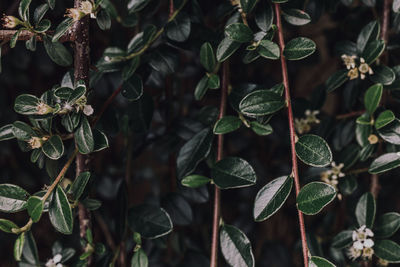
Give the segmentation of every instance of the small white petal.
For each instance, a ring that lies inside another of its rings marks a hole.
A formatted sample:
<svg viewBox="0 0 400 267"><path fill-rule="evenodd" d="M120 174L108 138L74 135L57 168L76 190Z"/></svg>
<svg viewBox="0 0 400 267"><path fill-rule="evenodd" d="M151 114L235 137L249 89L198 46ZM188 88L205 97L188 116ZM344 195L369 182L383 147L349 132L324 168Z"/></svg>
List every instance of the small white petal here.
<svg viewBox="0 0 400 267"><path fill-rule="evenodd" d="M374 246L374 243L372 239L366 239L364 242L364 247L370 248Z"/></svg>
<svg viewBox="0 0 400 267"><path fill-rule="evenodd" d="M363 245L362 241L357 241L353 243L353 247L356 249L360 250L363 249L364 246Z"/></svg>
<svg viewBox="0 0 400 267"><path fill-rule="evenodd" d="M88 116L92 115L94 111L91 105L85 105L83 111L83 113L87 116Z"/></svg>
<svg viewBox="0 0 400 267"><path fill-rule="evenodd" d="M61 261L62 257L62 255L60 254L56 254L53 258L53 259L55 263L59 263Z"/></svg>
<svg viewBox="0 0 400 267"><path fill-rule="evenodd" d="M373 232L368 228L365 229L365 234L368 236L372 236L370 237L374 236Z"/></svg>

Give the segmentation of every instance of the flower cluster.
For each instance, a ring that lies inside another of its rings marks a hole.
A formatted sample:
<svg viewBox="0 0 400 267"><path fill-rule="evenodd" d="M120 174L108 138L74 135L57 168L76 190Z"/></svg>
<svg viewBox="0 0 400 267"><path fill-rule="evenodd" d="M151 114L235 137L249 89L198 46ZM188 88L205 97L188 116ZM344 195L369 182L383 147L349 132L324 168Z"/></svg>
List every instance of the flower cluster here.
<svg viewBox="0 0 400 267"><path fill-rule="evenodd" d="M358 58L354 55L350 56L344 54L340 57L342 58L344 64L349 71L347 75L350 79L351 80L356 79L360 76L361 80L365 79L367 73L372 76L373 72L373 71L371 67L366 63L364 58L360 58L359 62L359 66L357 68L355 59Z"/></svg>
<svg viewBox="0 0 400 267"><path fill-rule="evenodd" d="M45 265L45 267L61 267L65 266L61 263L62 258L62 255L60 254L56 254L53 258L48 260Z"/></svg>
<svg viewBox="0 0 400 267"><path fill-rule="evenodd" d="M95 18L94 7L93 3L90 1L83 1L78 8L71 8L67 9L67 12L65 16L69 17L73 19L73 21L78 21L85 16L90 14L90 16Z"/></svg>
<svg viewBox="0 0 400 267"><path fill-rule="evenodd" d="M331 164L331 168L325 171L320 174L321 180L322 181L332 186L336 189L337 192L338 188L338 182L339 184L338 178L344 177L345 175L342 171L342 169L344 166L343 162L337 165L335 164L337 163L333 162ZM339 200L341 199L341 194L339 194L337 195Z"/></svg>
<svg viewBox="0 0 400 267"><path fill-rule="evenodd" d="M372 257L374 253L373 247L374 245L374 241L370 238L374 236L374 235L372 231L364 225L361 226L361 227L353 231L352 235L353 243L351 247L349 248L348 253L347 253L350 259L354 260L360 257L370 260Z"/></svg>
<svg viewBox="0 0 400 267"><path fill-rule="evenodd" d="M307 110L305 112L305 118L303 118L299 119L295 118L295 125L296 131L300 134L306 133L310 131L313 124L319 124L320 122L320 120L316 117L319 113L318 109L313 111Z"/></svg>
<svg viewBox="0 0 400 267"><path fill-rule="evenodd" d="M19 19L13 16L10 16L4 15L1 21L2 21L2 26L5 28L13 29L14 28L20 24L22 23Z"/></svg>

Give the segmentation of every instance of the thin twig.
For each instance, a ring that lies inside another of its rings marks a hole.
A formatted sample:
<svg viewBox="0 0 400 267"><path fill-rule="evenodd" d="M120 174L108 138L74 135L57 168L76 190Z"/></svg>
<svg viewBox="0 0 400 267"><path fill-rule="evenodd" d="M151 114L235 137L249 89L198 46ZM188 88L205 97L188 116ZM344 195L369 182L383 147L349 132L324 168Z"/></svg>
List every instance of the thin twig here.
<svg viewBox="0 0 400 267"><path fill-rule="evenodd" d="M93 127L98 121L101 117L110 104L112 103L116 96L120 93L122 89L122 85L120 85L108 98L104 103L100 111L92 122Z"/></svg>
<svg viewBox="0 0 400 267"><path fill-rule="evenodd" d="M11 39L17 31L18 30L0 30L0 40L3 41L10 41ZM74 31L72 30L68 30L59 40L59 42L72 42L75 40ZM35 34L30 31L26 30L22 30L19 35L18 38L19 41L26 41L32 38ZM38 41L43 41L43 37L40 35L36 35L37 42ZM53 32L49 32L50 34Z"/></svg>
<svg viewBox="0 0 400 267"><path fill-rule="evenodd" d="M219 235L220 213L220 193L221 195L220 189L216 186L214 186L214 203L212 232L212 236L211 253L210 267L216 267L218 262L218 247ZM221 119L225 113L227 96L229 80L229 62L225 61L222 68L222 75L221 98L220 105L219 114L218 118ZM224 141L223 135L218 135L217 146L217 162L221 160L223 156L223 139Z"/></svg>
<svg viewBox="0 0 400 267"><path fill-rule="evenodd" d="M337 119L337 120L350 118L359 116L365 113L365 110L361 110L359 111L355 111L344 114L337 115L335 118Z"/></svg>
<svg viewBox="0 0 400 267"><path fill-rule="evenodd" d="M300 188L299 174L298 173L297 158L295 150L296 136L294 125L294 120L293 115L290 95L288 74L287 70L286 61L283 53L285 45L283 36L283 32L281 20L281 16L280 5L277 3L275 3L275 10L277 26L281 56L281 66L282 70L283 82L285 89L285 97L287 106L290 135L291 147L292 169L292 173L294 180L296 192L296 196L299 194ZM303 252L304 266L307 267L308 265L308 252L304 219L302 212L298 209L299 225L300 229Z"/></svg>
<svg viewBox="0 0 400 267"><path fill-rule="evenodd" d="M381 37L382 41L383 39L386 45L388 41L388 32L390 16L391 2L393 1L389 0L384 0L383 7L382 26Z"/></svg>

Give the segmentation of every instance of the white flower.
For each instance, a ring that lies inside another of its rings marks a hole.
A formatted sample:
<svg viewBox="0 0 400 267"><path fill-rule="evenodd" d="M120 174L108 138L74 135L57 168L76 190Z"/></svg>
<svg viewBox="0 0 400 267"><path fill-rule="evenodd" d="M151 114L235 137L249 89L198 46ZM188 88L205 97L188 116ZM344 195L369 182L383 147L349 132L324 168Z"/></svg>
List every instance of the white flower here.
<svg viewBox="0 0 400 267"><path fill-rule="evenodd" d="M94 111L91 105L85 105L83 109L83 113L87 116L88 116L92 115Z"/></svg>
<svg viewBox="0 0 400 267"><path fill-rule="evenodd" d="M62 255L60 254L56 254L53 258L48 260L45 265L47 267L63 267L62 263L61 265Z"/></svg>
<svg viewBox="0 0 400 267"><path fill-rule="evenodd" d="M361 79L365 79L366 73L369 73L367 74L372 75L373 73L373 71L371 67L366 63L364 58L360 58L360 64L358 68L358 70L359 70L361 74L360 75Z"/></svg>
<svg viewBox="0 0 400 267"><path fill-rule="evenodd" d="M38 137L31 137L28 141L28 143L32 149L36 149L42 147L43 142L42 138Z"/></svg>
<svg viewBox="0 0 400 267"><path fill-rule="evenodd" d="M372 229L367 228L366 225L362 225L361 227L353 231L352 236L352 240L354 241L352 245L348 251L348 256L353 260L361 256L365 259L371 259L373 254L374 254L374 251L372 247L374 246L374 241L370 238L374 236L374 233L370 230Z"/></svg>
<svg viewBox="0 0 400 267"><path fill-rule="evenodd" d="M362 251L357 249L352 246L348 249L347 254L347 256L352 260L354 260L361 256L362 252Z"/></svg>
<svg viewBox="0 0 400 267"><path fill-rule="evenodd" d="M359 75L358 70L357 68L353 68L350 70L349 71L347 75L350 79L350 80L357 79Z"/></svg>
<svg viewBox="0 0 400 267"><path fill-rule="evenodd" d="M341 57L347 69L350 69L348 70L355 68L355 59L358 58L354 55L350 56L343 54Z"/></svg>
<svg viewBox="0 0 400 267"><path fill-rule="evenodd" d="M319 114L319 111L317 110L312 111L307 109L304 114L305 114L305 118L300 118L302 119L295 118L295 128L298 133L301 134L309 132L311 129L311 125L320 123L320 120L315 116Z"/></svg>
<svg viewBox="0 0 400 267"><path fill-rule="evenodd" d="M79 21L84 15L85 17L85 13L81 12L79 9L75 8L70 8L66 10L68 12L64 15L73 19L73 21Z"/></svg>
<svg viewBox="0 0 400 267"><path fill-rule="evenodd" d="M89 1L85 1L81 3L80 7L80 11L86 14L91 14L93 9L93 6L91 2Z"/></svg>
<svg viewBox="0 0 400 267"><path fill-rule="evenodd" d="M331 169L329 169L325 171L320 174L321 180L322 181L334 187L336 190L337 192L338 188L337 186L339 182L338 179L339 178L346 176L345 175L341 170L344 166L343 162L338 165L333 161L331 164ZM341 195L339 193L338 196L339 200L341 199Z"/></svg>

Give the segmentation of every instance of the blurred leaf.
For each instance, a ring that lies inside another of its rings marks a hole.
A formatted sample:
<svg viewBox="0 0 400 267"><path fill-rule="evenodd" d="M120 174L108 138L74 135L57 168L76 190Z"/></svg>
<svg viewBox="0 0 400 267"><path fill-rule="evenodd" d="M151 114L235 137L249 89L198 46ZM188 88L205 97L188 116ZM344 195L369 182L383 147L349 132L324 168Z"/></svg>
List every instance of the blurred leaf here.
<svg viewBox="0 0 400 267"><path fill-rule="evenodd" d="M358 224L360 226L366 225L366 227L372 229L375 220L376 206L375 200L373 196L370 192L366 192L368 193L363 194L359 200L356 207L355 213Z"/></svg>
<svg viewBox="0 0 400 267"><path fill-rule="evenodd" d="M307 13L302 10L298 9L286 9L288 10L284 10L282 14L284 19L290 24L300 26L308 24L310 21L311 23L311 18Z"/></svg>
<svg viewBox="0 0 400 267"><path fill-rule="evenodd" d="M376 84L370 87L369 87L365 94L364 99L364 104L367 111L372 115L375 111L379 104L381 99L383 90L383 86L380 84Z"/></svg>
<svg viewBox="0 0 400 267"><path fill-rule="evenodd" d="M222 253L225 259L231 266L240 267L254 267L255 262L250 241L244 233L240 230L235 227L230 225L224 224L220 229L220 244Z"/></svg>
<svg viewBox="0 0 400 267"><path fill-rule="evenodd" d="M204 185L210 182L211 180L210 178L200 175L193 174L193 175L186 176L186 177L181 180L181 184L187 187L194 188L196 188Z"/></svg>
<svg viewBox="0 0 400 267"><path fill-rule="evenodd" d="M374 246L374 254L378 257L390 263L400 263L400 246L396 243L390 240L376 240Z"/></svg>
<svg viewBox="0 0 400 267"><path fill-rule="evenodd" d="M139 250L135 251L131 260L131 267L148 267L148 258L145 252L140 248Z"/></svg>
<svg viewBox="0 0 400 267"><path fill-rule="evenodd" d="M395 212L391 212L381 215L377 220L374 229L374 233L377 238L388 238L392 236L393 234L397 232L400 227L400 214Z"/></svg>

